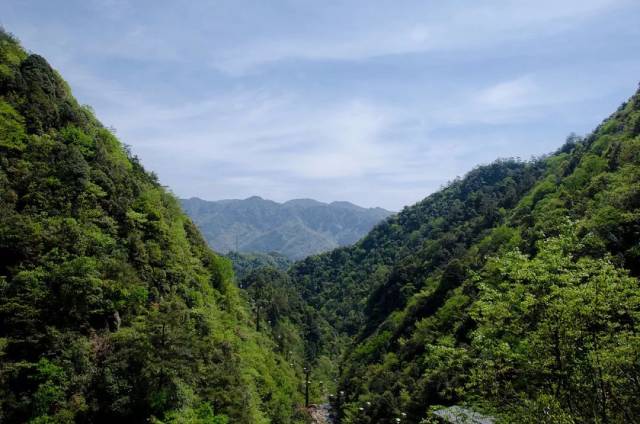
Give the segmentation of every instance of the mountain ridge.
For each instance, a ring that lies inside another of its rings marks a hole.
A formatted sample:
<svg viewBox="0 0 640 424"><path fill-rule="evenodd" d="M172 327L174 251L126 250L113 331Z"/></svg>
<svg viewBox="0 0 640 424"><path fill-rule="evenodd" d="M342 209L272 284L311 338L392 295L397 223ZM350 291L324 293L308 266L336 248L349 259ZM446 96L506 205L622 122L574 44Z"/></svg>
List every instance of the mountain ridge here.
<svg viewBox="0 0 640 424"><path fill-rule="evenodd" d="M200 228L209 244L214 250L224 253L235 251L250 253L255 252L262 253L275 252L283 254L292 259L298 259L354 243L367 233L372 227L393 213L382 208L365 208L346 201L337 201L326 203L307 198L293 199L280 203L257 196L252 196L245 199L227 199L216 201L209 201L196 197L181 200L184 209Z"/></svg>

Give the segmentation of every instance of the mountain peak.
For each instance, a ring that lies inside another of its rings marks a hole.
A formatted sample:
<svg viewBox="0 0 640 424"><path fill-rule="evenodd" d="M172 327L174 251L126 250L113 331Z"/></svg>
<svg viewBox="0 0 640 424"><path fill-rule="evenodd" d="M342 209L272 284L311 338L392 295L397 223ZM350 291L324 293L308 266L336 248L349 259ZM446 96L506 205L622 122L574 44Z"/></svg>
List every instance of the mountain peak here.
<svg viewBox="0 0 640 424"><path fill-rule="evenodd" d="M302 207L326 206L328 204L315 200L316 199L304 198L301 198L297 199L292 199L283 203L283 205Z"/></svg>
<svg viewBox="0 0 640 424"><path fill-rule="evenodd" d="M369 209L354 204L348 201L334 201L330 203L331 206L344 208L353 209L360 209L364 210Z"/></svg>

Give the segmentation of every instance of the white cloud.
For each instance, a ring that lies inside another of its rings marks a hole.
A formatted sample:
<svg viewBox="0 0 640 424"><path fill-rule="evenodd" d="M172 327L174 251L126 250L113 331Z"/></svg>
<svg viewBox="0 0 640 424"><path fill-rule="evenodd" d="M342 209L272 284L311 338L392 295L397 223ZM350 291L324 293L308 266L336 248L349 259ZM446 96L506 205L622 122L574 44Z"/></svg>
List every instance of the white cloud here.
<svg viewBox="0 0 640 424"><path fill-rule="evenodd" d="M373 57L424 52L436 50L478 48L501 44L509 40L524 39L565 30L605 10L627 3L631 0L540 0L533 2L525 2L518 0L495 0L487 2L470 2L463 7L450 3L420 2L407 5L397 2L389 13L373 17L365 29L352 27L351 22L320 22L310 25L310 29L302 34L276 34L258 39L248 39L231 49L212 52L212 64L215 68L234 74L247 72L258 66L289 59L316 60L361 60ZM359 18L358 14L362 9L372 7L368 2L344 11L351 14L354 21Z"/></svg>
<svg viewBox="0 0 640 424"><path fill-rule="evenodd" d="M501 82L485 89L480 92L476 99L478 103L491 109L512 109L524 106L530 104L532 99L537 99L539 88L530 76L524 76L516 79Z"/></svg>
<svg viewBox="0 0 640 424"><path fill-rule="evenodd" d="M202 95L203 100L178 103L159 103L139 95L122 95L125 90L112 82L105 82L77 71L74 77L104 99L98 113L105 123L115 125L122 140L132 145L147 166L159 172L160 178L182 196L197 196L206 198L245 197L256 194L280 200L296 197L319 197L323 200L350 199L366 205L382 204L395 210L410 199L417 200L456 175L462 174L478 163L485 163L500 155L515 156L526 150L518 139L503 135L438 135L438 129L463 127L467 125L529 122L575 98L577 89L561 91L536 75L529 74L501 81L473 90L463 88L447 97L424 98L424 105L393 106L376 99L340 97L321 105L291 92L270 92L266 90L230 90L221 94Z"/></svg>
<svg viewBox="0 0 640 424"><path fill-rule="evenodd" d="M386 145L380 136L398 117L391 111L364 100L351 100L327 106L321 110L307 107L298 99L238 93L234 96L203 102L197 105L179 106L168 109L148 108L135 104L126 120L130 124L121 125L123 137L139 131L135 123L144 122L143 126L156 129L152 138L136 134L136 145L140 150L160 149L168 157L189 156L199 163L224 163L239 170L244 169L254 173L283 173L292 178L313 179L330 179L362 176L370 172L398 165L393 159L399 146ZM188 150L180 141L181 137L188 139ZM231 111L225 107L230 104L237 105Z"/></svg>

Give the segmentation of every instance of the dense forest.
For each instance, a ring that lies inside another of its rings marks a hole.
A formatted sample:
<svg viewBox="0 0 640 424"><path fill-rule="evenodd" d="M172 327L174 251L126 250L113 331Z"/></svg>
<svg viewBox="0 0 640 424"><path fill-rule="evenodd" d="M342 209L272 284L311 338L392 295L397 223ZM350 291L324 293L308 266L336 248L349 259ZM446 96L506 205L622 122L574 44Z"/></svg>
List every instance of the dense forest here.
<svg viewBox="0 0 640 424"><path fill-rule="evenodd" d="M230 261L210 251L195 226L181 210L179 202L148 173L107 128L101 125L88 107L77 104L68 86L41 56L26 53L10 35L0 31L0 423L110 423L114 422L199 423L282 423L305 422L303 391L305 357L300 338L290 337L286 326L256 325L250 299L236 287ZM298 344L285 351L274 332L285 335Z"/></svg>
<svg viewBox="0 0 640 424"><path fill-rule="evenodd" d="M399 419L415 423L433 422L432 410L444 405L470 405L508 423L606 423L639 422L640 378L640 268L638 244L640 233L640 91L586 138L571 136L556 153L530 161L502 160L479 168L381 224L358 244L295 263L290 272L303 297L343 334L351 336L354 343L339 360L341 372L339 387L341 396L334 402L344 423L381 423Z"/></svg>
<svg viewBox="0 0 640 424"><path fill-rule="evenodd" d="M305 394L312 403L330 399L339 423L436 423L433 410L457 404L490 415L505 423L640 423L640 91L586 137L571 136L557 152L528 161L505 159L475 169L418 203L386 219L356 244L292 263L280 255L228 253L228 258L212 252L177 200L94 116L90 108L77 103L66 84L41 56L26 52L10 34L0 30L0 423L308 423Z"/></svg>
<svg viewBox="0 0 640 424"><path fill-rule="evenodd" d="M253 271L264 268L274 269L282 271L287 271L293 262L285 256L276 252L262 253L258 252L246 253L231 251L224 256L231 260L235 274L238 280L241 280Z"/></svg>

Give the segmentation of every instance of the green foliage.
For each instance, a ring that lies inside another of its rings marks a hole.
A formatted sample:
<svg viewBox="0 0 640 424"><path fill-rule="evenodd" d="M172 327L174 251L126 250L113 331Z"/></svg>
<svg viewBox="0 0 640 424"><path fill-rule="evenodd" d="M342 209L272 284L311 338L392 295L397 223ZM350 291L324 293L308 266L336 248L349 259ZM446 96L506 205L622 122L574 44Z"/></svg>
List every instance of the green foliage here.
<svg viewBox="0 0 640 424"><path fill-rule="evenodd" d="M293 262L285 256L276 252L264 253L255 252L253 253L242 253L232 251L224 255L232 261L235 274L239 281L243 280L248 275L254 271L264 268L271 268L286 272Z"/></svg>
<svg viewBox="0 0 640 424"><path fill-rule="evenodd" d="M377 227L357 245L295 263L290 272L303 297L343 334L352 334L353 341L339 361L341 397L334 402L345 423L389 422L405 412L407 422L429 422L431 406L471 403L506 422L572 423L577 422L636 422L640 412L637 408L640 348L637 335L640 323L640 251L636 245L640 231L640 142L637 131L640 92L585 139L572 135L556 154L527 163L502 161L477 169Z"/></svg>
<svg viewBox="0 0 640 424"><path fill-rule="evenodd" d="M26 54L13 38L0 30L0 358L0 421L10 423L132 422L251 423L285 423L304 422L295 412L303 400L299 385L302 372L290 367L283 352L277 350L271 334L255 332L248 304L236 288L231 261L211 252L191 221L183 214L177 200L159 185L155 177L145 171L112 134L95 119L88 108L77 105L66 84L42 57Z"/></svg>
<svg viewBox="0 0 640 424"><path fill-rule="evenodd" d="M228 424L228 418L223 415L215 415L210 405L204 403L195 408L188 408L170 412L167 415L163 421L155 420L154 422L158 424Z"/></svg>
<svg viewBox="0 0 640 424"><path fill-rule="evenodd" d="M328 321L337 323L339 329L349 334L356 334L364 324L366 333L370 333L391 312L405 305L408 299L422 287L426 275L446 265L450 259L474 242L481 239L489 229L501 220L501 209L513 207L520 196L530 188L542 170L542 163L527 164L512 160L504 160L472 171L464 180L458 180L414 206L404 210L376 227L370 234L353 247L340 249L296 263L291 271L292 277L299 287L305 299L322 311Z"/></svg>
<svg viewBox="0 0 640 424"><path fill-rule="evenodd" d="M0 101L0 142L4 148L21 149L25 147L23 142L26 136L24 126L24 120L9 104L3 101Z"/></svg>
<svg viewBox="0 0 640 424"><path fill-rule="evenodd" d="M255 269L238 283L245 289L253 311L256 330L270 335L277 345L276 350L286 357L290 367L300 375L304 374L304 368L310 369L311 375L310 401L323 402L329 393L335 392L334 380L336 376L335 365L331 359L338 356L340 340L336 339L331 327L321 316L300 297L287 274L274 268Z"/></svg>
<svg viewBox="0 0 640 424"><path fill-rule="evenodd" d="M520 399L533 399L541 392L568 416L579 422L586 422L595 417L603 421L626 422L640 413L637 407L637 395L630 384L639 378L637 363L640 347L637 336L640 323L640 283L625 271L614 266L609 258L575 257L583 246L570 226L562 236L540 241L536 258L530 259L516 250L489 261L481 274L475 277L481 291L471 313L478 325L473 337L472 348L478 360L471 372L471 382L486 399L494 399L499 405L518 404Z"/></svg>

